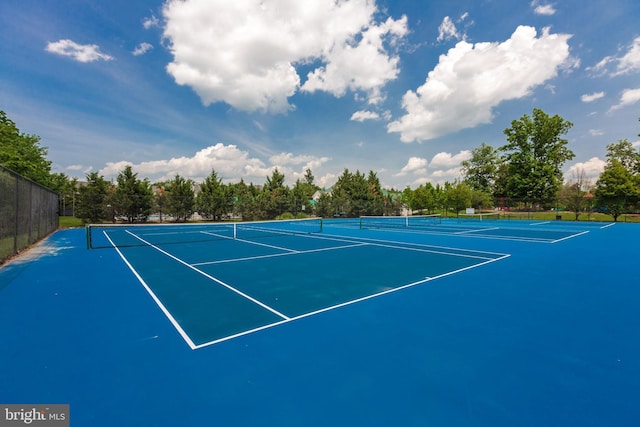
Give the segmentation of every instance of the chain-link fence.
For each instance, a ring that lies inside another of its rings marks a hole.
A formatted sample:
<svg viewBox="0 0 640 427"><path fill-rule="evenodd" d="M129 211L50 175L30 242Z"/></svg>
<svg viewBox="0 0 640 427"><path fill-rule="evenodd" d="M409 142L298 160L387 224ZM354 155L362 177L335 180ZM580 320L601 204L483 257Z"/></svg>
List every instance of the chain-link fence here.
<svg viewBox="0 0 640 427"><path fill-rule="evenodd" d="M5 168L0 165L0 263L15 254L54 231L58 226L58 194Z"/></svg>

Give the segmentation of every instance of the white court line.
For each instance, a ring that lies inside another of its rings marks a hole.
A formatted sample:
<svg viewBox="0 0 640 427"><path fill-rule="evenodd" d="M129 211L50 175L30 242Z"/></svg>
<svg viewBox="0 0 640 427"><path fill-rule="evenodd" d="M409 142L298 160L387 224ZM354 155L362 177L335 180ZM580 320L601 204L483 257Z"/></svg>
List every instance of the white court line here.
<svg viewBox="0 0 640 427"><path fill-rule="evenodd" d="M454 232L447 232L425 231L412 229L414 230L410 234L427 234L448 236L461 237L466 238L464 237L483 239L504 240L520 242L543 243L552 243L552 240L548 239L503 236L489 235L466 234L462 235ZM390 233L398 232L407 233L406 228L405 230L387 229L379 230ZM513 228L513 230L529 230L524 228Z"/></svg>
<svg viewBox="0 0 640 427"><path fill-rule="evenodd" d="M430 248L447 249L455 251L461 249L453 248L448 248L418 244L388 241L377 239L360 238L345 236L337 236L341 238L311 235L302 235L298 237L336 241L352 243L356 242L359 243L353 246L368 245L392 248L406 250L410 250L470 258L487 259L492 259L489 257L447 252L442 250L426 249L421 248ZM235 239L246 243L255 244L290 251L294 254L301 254L326 250L330 250L339 249L352 246L343 246L339 247L302 251L298 251L282 247L261 244L256 242L240 239ZM237 259L235 260L240 260L260 258L265 258L277 256L290 255L288 254L272 254L261 256ZM225 260L223 261L216 261L196 263L191 265L204 265L236 261L234 260ZM472 252L481 254L504 255L488 252L462 249L464 252ZM383 242L386 244L376 243L369 243L372 242ZM392 243L399 246L389 245ZM335 236L337 235L327 235L330 236ZM419 249L415 247L422 247Z"/></svg>
<svg viewBox="0 0 640 427"><path fill-rule="evenodd" d="M390 248L406 250L410 250L455 256L473 258L486 259L490 259L489 257L485 257L456 253L446 252L442 250L426 249L420 249L423 248L430 248L447 249L455 251L471 252L483 254L500 255L504 255L490 252L442 247L412 243L404 242L390 241L379 239L364 238L360 237L340 236L343 239L334 239L325 237L305 236L305 237L344 241L349 242L358 242L367 241L364 243L374 246L386 247ZM380 243L367 243L370 242L384 242L384 244ZM337 236L335 235L327 235L330 236Z"/></svg>
<svg viewBox="0 0 640 427"><path fill-rule="evenodd" d="M484 265L504 259L511 255L504 255L504 256L452 271L432 277L428 277L422 280L414 282L398 287L342 303L300 315L278 322L270 324L254 329L236 334L231 336L225 337L197 345L194 349L198 349L212 345L248 334L280 325L333 310L391 293L396 292L431 281Z"/></svg>
<svg viewBox="0 0 640 427"><path fill-rule="evenodd" d="M606 225L598 228L603 229L614 226L617 223L613 223Z"/></svg>
<svg viewBox="0 0 640 427"><path fill-rule="evenodd" d="M154 301L176 329L192 350L198 348L186 333L164 305L147 284L145 281L129 262L120 250L114 243L104 230L103 233L112 245L122 259L143 286Z"/></svg>
<svg viewBox="0 0 640 427"><path fill-rule="evenodd" d="M169 253L134 234L127 230L126 231L127 233L140 240L151 247L171 258L211 280L223 286L237 294L262 307L282 318L286 320L290 318L289 317L281 313L273 308L235 288L216 278L191 265Z"/></svg>
<svg viewBox="0 0 640 427"><path fill-rule="evenodd" d="M398 241L389 240L358 237L354 237L347 241L360 241L379 242L383 242L386 244L401 245L399 248L410 246L425 248L434 248L436 249L429 249L436 253L451 255L456 255L453 253L445 252L445 250L460 251L470 253L487 254L492 255L503 256L506 254L493 252L468 249L457 248L442 246L427 245L419 243L414 243ZM346 238L350 238L347 236L329 235L327 236L336 236ZM479 256L476 258L483 258L488 259L488 257L483 257ZM448 232L447 235L451 235Z"/></svg>
<svg viewBox="0 0 640 427"><path fill-rule="evenodd" d="M456 235L464 234L480 232L487 231L496 230L501 229L498 227L493 227L489 228L485 228L472 230L470 230L463 231L457 232L452 233Z"/></svg>
<svg viewBox="0 0 640 427"><path fill-rule="evenodd" d="M223 240L234 240L233 237L228 236L216 233L214 233L206 231L198 231L198 233L200 233L210 235L215 237L219 237Z"/></svg>
<svg viewBox="0 0 640 427"><path fill-rule="evenodd" d="M548 224L551 222L549 221L543 221L545 222L534 223L530 224L530 226L534 226Z"/></svg>
<svg viewBox="0 0 640 427"><path fill-rule="evenodd" d="M438 251L430 249L424 249L399 246L377 243L372 243L369 245L390 248L404 250L408 250L413 251L430 253L447 255L450 256L454 256L466 258L484 259L486 260L494 258L484 256L472 255L446 252L442 251Z"/></svg>
<svg viewBox="0 0 640 427"><path fill-rule="evenodd" d="M247 243L260 246L276 249L282 250L294 253L296 253L300 252L300 251L283 247L261 243L243 239L237 239L237 238L234 240Z"/></svg>
<svg viewBox="0 0 640 427"><path fill-rule="evenodd" d="M559 239L550 242L551 244L559 242L583 235L589 233L589 231L583 231L583 232L575 234Z"/></svg>
<svg viewBox="0 0 640 427"><path fill-rule="evenodd" d="M225 260L212 261L208 261L190 264L196 266L217 264L251 260L276 257L296 255L327 251L338 250L347 248L351 248L361 246L371 245L371 244L362 242L350 245L341 246L337 247L323 248L303 251L295 251L291 250L291 252L273 254L253 256L251 257L237 258Z"/></svg>

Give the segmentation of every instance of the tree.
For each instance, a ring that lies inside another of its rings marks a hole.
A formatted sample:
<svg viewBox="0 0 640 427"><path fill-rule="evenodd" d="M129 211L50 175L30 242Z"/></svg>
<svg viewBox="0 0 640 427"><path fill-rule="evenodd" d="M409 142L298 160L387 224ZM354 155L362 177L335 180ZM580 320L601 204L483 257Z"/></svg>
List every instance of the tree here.
<svg viewBox="0 0 640 427"><path fill-rule="evenodd" d="M403 192L401 198L404 204L416 213L424 213L425 209L428 213L432 213L440 206L436 189L431 183L428 182L421 185L414 190L411 190L408 186Z"/></svg>
<svg viewBox="0 0 640 427"><path fill-rule="evenodd" d="M567 147L568 141L562 138L574 124L557 115L551 117L540 109L534 108L532 117L525 114L521 119L512 121L511 127L504 130L508 143L499 149L504 153L502 159L507 165L507 181L505 185L506 192L509 197L537 203L549 203L554 200L563 180L561 168L565 162L574 158L575 154Z"/></svg>
<svg viewBox="0 0 640 427"><path fill-rule="evenodd" d="M492 146L482 143L480 146L472 150L470 159L462 162L462 171L464 176L464 180L471 189L480 191L492 195L494 191L500 160L499 154Z"/></svg>
<svg viewBox="0 0 640 427"><path fill-rule="evenodd" d="M387 194L384 194L383 190L383 215L401 215L402 213L403 205L401 199L401 195L402 193L395 189L387 190Z"/></svg>
<svg viewBox="0 0 640 427"><path fill-rule="evenodd" d="M298 179L295 184L291 191L292 203L293 209L293 213L294 217L297 217L299 211L306 211L310 198L306 194L305 187L305 183Z"/></svg>
<svg viewBox="0 0 640 427"><path fill-rule="evenodd" d="M306 191L306 193L308 197L312 197L315 193L316 191L320 190L320 186L319 188L314 182L315 178L311 170L310 169L306 169L304 177L304 183Z"/></svg>
<svg viewBox="0 0 640 427"><path fill-rule="evenodd" d="M111 205L109 205L109 196L112 191L112 185L96 172L92 172L86 176L87 184L78 188L78 197L75 203L75 216L82 219L86 222L93 223L97 223L108 219L114 221L114 212Z"/></svg>
<svg viewBox="0 0 640 427"><path fill-rule="evenodd" d="M299 211L303 210L307 213L313 204L312 201L314 194L321 188L314 184L314 177L310 169L306 169L303 179L297 179L296 182L290 192L291 199L289 205L289 207L293 209L293 214L297 215Z"/></svg>
<svg viewBox="0 0 640 427"><path fill-rule="evenodd" d="M493 203L494 201L492 195L484 191L478 190L471 188L470 201L470 206L478 210L485 208L493 207Z"/></svg>
<svg viewBox="0 0 640 427"><path fill-rule="evenodd" d="M589 185L584 169L580 169L574 173L573 179L568 182L567 184L562 186L559 192L559 197L560 201L568 211L574 212L576 222L579 218L579 215L587 205L588 201L586 197Z"/></svg>
<svg viewBox="0 0 640 427"><path fill-rule="evenodd" d="M370 170L367 178L367 182L369 189L370 200L368 206L366 207L367 215L382 215L384 207L384 197L379 179L376 173Z"/></svg>
<svg viewBox="0 0 640 427"><path fill-rule="evenodd" d="M148 179L141 180L137 178L137 174L133 173L131 165L127 165L124 170L119 173L117 177L117 187L112 199L112 205L116 215L126 217L128 222L132 223L137 220L145 220L151 211L152 201L153 198L150 184Z"/></svg>
<svg viewBox="0 0 640 427"><path fill-rule="evenodd" d="M263 190L258 199L259 208L263 213L262 219L273 219L290 209L289 188L284 185L285 177L276 167L272 173L271 177L267 177Z"/></svg>
<svg viewBox="0 0 640 427"><path fill-rule="evenodd" d="M597 204L606 208L608 213L612 215L616 222L619 215L628 211L629 208L640 200L640 152L635 150L632 144L625 139L612 144L607 145L607 163L597 182L595 195Z"/></svg>
<svg viewBox="0 0 640 427"><path fill-rule="evenodd" d="M46 158L48 152L46 147L40 146L40 137L36 135L31 135L20 132L15 123L7 117L5 112L0 110L0 164L9 169L42 185L47 186L51 185L50 178L51 161Z"/></svg>
<svg viewBox="0 0 640 427"><path fill-rule="evenodd" d="M61 216L71 215L75 215L74 211L77 192L78 181L77 178L72 178L63 173L55 173L50 175L50 188L59 194L59 211Z"/></svg>
<svg viewBox="0 0 640 427"><path fill-rule="evenodd" d="M229 191L213 169L210 174L201 185L196 200L196 209L199 214L206 219L221 220L224 215L231 211L229 196Z"/></svg>
<svg viewBox="0 0 640 427"><path fill-rule="evenodd" d="M194 184L192 180L176 175L174 179L168 182L166 188L168 212L177 222L181 221L185 221L192 215L195 206L194 189Z"/></svg>
<svg viewBox="0 0 640 427"><path fill-rule="evenodd" d="M230 200L233 200L233 215L242 217L243 220L248 221L263 218L264 214L260 210L258 198L261 191L252 184L247 185L242 178L239 183L229 185L228 190L228 196Z"/></svg>
<svg viewBox="0 0 640 427"><path fill-rule="evenodd" d="M332 198L328 193L324 192L319 196L316 207L316 215L323 217L331 217L334 213L332 209Z"/></svg>
<svg viewBox="0 0 640 427"><path fill-rule="evenodd" d="M472 189L464 182L458 182L457 180L452 183L445 182L445 194L448 208L453 208L454 212L458 215L460 211L464 210L465 208L470 207L472 198Z"/></svg>
<svg viewBox="0 0 640 427"><path fill-rule="evenodd" d="M626 139L622 139L615 143L607 145L607 154L606 156L609 162L613 160L617 160L629 171L634 174L640 173L640 150L636 150L630 142Z"/></svg>
<svg viewBox="0 0 640 427"><path fill-rule="evenodd" d="M374 201L375 195L373 191L375 184L376 177L370 173L370 180L368 181L364 174L358 171L353 174L346 168L334 186L332 194L332 199L336 213L343 213L349 217L356 217L376 214Z"/></svg>
<svg viewBox="0 0 640 427"><path fill-rule="evenodd" d="M620 214L624 213L633 199L638 196L637 181L628 169L617 159L613 159L607 163L597 182L595 192L596 202L599 206L606 207L608 214L612 215L615 223Z"/></svg>

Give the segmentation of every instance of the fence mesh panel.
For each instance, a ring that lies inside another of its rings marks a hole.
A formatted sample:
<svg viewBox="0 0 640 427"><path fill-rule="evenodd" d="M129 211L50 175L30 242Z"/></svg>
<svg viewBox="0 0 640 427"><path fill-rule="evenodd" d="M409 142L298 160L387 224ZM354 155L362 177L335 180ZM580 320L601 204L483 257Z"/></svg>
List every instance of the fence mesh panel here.
<svg viewBox="0 0 640 427"><path fill-rule="evenodd" d="M54 231L58 225L58 194L5 168L0 165L0 262L4 261L11 256L15 254Z"/></svg>

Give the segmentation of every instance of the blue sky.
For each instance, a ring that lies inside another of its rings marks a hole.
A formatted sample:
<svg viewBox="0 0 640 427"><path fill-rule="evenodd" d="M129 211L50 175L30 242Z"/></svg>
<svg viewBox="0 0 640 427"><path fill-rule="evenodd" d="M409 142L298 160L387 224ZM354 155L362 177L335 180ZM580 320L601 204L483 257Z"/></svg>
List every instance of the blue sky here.
<svg viewBox="0 0 640 427"><path fill-rule="evenodd" d="M582 170L595 181L604 164L606 145L624 138L638 145L640 106L640 3L635 0L580 1L450 0L445 2L409 0L345 0L341 1L289 0L166 0L110 1L8 0L0 3L0 106L23 132L40 135L55 171L82 178L94 170L110 180L129 163L138 175L154 181L181 175L199 181L213 169L227 182L247 181L262 184L277 166L291 186L310 167L319 186L331 186L344 169L376 172L384 187L399 188L458 179L460 164L483 141L497 148L505 143L503 131L514 120L539 108L575 123L567 137L577 157L565 165L565 179Z"/></svg>

